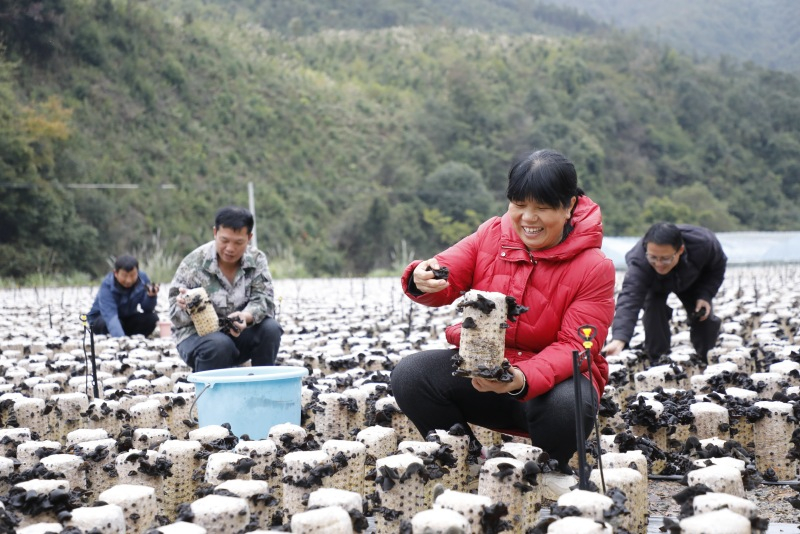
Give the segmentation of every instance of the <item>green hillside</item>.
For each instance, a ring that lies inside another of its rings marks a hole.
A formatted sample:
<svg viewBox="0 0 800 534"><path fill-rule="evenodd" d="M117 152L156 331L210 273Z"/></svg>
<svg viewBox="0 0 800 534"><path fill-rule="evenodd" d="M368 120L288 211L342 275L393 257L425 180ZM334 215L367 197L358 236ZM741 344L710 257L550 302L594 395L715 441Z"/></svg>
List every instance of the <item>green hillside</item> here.
<svg viewBox="0 0 800 534"><path fill-rule="evenodd" d="M128 251L178 258L209 237L214 209L229 203L247 205L247 183L254 183L259 246L268 252L278 276L359 274L404 263L409 256L426 257L474 229L479 220L504 211L505 174L515 154L545 145L561 150L576 162L582 186L602 206L608 235L636 235L655 219L704 224L716 230L800 230L800 136L800 81L794 76L730 62L698 63L666 47L604 30L587 37L502 33L434 26L308 31L293 35L238 21L248 10L228 20L214 5L198 11L165 10L158 2L87 0L72 3L51 0L36 18L0 9L0 31L6 38L6 55L0 62L0 185L2 277L81 270L97 276L107 269L105 258ZM264 14L271 3L257 3Z"/></svg>
<svg viewBox="0 0 800 534"><path fill-rule="evenodd" d="M491 33L559 35L581 33L599 33L607 29L605 24L570 7L560 7L538 0L458 0L454 1L428 0L300 0L289 2L274 0L152 0L154 6L166 13L176 16L215 21L230 20L263 28L291 36L312 35L325 30L374 30L401 26L428 28L440 27L453 28L469 28Z"/></svg>
<svg viewBox="0 0 800 534"><path fill-rule="evenodd" d="M724 55L743 62L748 61L773 69L800 72L800 4L795 0L672 0L668 2L656 0L547 0L552 5L576 9L599 21L612 24L620 28L644 30L652 37L668 43L686 53L715 58Z"/></svg>
<svg viewBox="0 0 800 534"><path fill-rule="evenodd" d="M349 29L368 30L399 26L472 28L489 33L563 35L598 35L613 27L639 32L654 40L668 44L691 56L715 59L724 56L739 62L751 61L764 67L798 73L800 69L800 4L795 0L677 0L666 2L655 0L459 0L445 2L433 0L302 0L290 2L241 0L159 0L158 7L173 14L211 19L230 18L293 36L316 33L325 29Z"/></svg>

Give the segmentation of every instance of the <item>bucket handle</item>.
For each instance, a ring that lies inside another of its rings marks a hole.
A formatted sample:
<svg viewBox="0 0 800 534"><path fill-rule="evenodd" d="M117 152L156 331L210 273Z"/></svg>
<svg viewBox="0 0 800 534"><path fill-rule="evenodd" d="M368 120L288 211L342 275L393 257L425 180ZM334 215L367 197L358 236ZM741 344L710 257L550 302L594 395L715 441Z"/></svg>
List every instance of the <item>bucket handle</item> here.
<svg viewBox="0 0 800 534"><path fill-rule="evenodd" d="M191 413L200 397L206 390L213 386L213 384L208 382L199 394L195 395L195 397L191 405L190 404L189 414L191 418ZM199 424L199 413L197 418L196 416L193 420Z"/></svg>

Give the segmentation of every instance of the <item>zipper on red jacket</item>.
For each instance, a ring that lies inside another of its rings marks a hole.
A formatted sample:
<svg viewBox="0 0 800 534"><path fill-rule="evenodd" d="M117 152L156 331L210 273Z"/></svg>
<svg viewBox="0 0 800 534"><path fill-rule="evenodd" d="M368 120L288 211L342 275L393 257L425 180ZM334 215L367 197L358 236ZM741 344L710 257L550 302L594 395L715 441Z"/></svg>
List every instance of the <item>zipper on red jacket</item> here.
<svg viewBox="0 0 800 534"><path fill-rule="evenodd" d="M519 247L518 247L501 246L501 249L514 250L523 250L527 253L532 264L537 264L537 262L534 257L532 253L529 249L523 249Z"/></svg>

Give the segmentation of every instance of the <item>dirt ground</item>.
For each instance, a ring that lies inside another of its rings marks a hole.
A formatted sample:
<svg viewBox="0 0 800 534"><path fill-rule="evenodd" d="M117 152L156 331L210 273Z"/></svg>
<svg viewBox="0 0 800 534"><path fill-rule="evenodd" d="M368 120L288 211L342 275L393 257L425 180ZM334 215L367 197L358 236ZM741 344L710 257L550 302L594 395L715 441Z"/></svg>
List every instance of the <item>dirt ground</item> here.
<svg viewBox="0 0 800 534"><path fill-rule="evenodd" d="M800 492L787 485L762 484L751 490L747 491L747 499L756 504L759 510L759 517L766 519L771 523L782 523L798 525L798 529L794 532L800 533L800 510L793 507L788 499L793 498L800 498ZM677 481L648 480L648 493L649 509L651 517L658 516L678 519L680 515L680 506L672 497L686 488Z"/></svg>

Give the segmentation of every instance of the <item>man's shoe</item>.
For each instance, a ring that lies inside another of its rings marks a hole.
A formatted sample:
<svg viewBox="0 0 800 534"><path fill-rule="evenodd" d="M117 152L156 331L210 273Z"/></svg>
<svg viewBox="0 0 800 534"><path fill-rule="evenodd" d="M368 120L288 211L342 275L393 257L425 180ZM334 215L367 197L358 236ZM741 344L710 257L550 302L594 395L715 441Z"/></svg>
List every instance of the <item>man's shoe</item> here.
<svg viewBox="0 0 800 534"><path fill-rule="evenodd" d="M552 501L556 501L562 495L570 492L573 486L578 486L578 478L574 475L570 475L557 472L548 472L543 474L542 479L542 497Z"/></svg>

